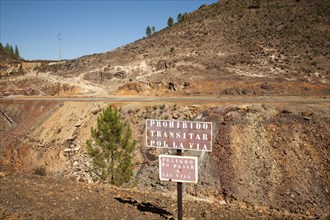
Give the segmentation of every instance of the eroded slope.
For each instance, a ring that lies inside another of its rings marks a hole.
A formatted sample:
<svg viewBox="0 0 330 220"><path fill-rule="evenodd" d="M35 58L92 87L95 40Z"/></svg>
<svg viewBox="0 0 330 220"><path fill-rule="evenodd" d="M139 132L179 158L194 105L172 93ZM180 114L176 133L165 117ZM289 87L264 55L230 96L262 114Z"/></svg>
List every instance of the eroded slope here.
<svg viewBox="0 0 330 220"><path fill-rule="evenodd" d="M307 104L302 100L300 105L287 103L269 104L211 103L203 105L167 103L163 104L135 103L121 103L116 106L122 106L121 115L132 125L134 137L139 141L134 156L134 172L138 189L142 190L163 192L174 196L176 187L174 183L161 181L158 177L158 154L173 154L173 150L149 148L145 147L145 119L150 118L182 120L193 120L212 121L214 128L213 152L208 153L184 152L184 155L194 155L199 157L200 165L199 181L197 185L187 184L185 188L186 198L214 201L231 206L235 204L260 210L264 209L307 216L324 216L329 213L329 182L329 135L330 130L329 105L325 102L317 104ZM94 126L97 115L108 104L101 102L65 102L51 105L57 108L48 108L48 113L39 113L43 120L35 116L28 121L17 121L17 127L10 129L0 136L1 148L0 168L3 173L20 172L31 174L38 168L43 167L48 175L86 182L92 182L91 163L86 153L85 142L90 136L90 127ZM51 103L19 103L9 104L4 102L0 105L2 110L15 109L14 104L19 110L25 106L25 112L17 115L8 113L9 117L19 119L22 115L33 116L38 106L41 110Z"/></svg>

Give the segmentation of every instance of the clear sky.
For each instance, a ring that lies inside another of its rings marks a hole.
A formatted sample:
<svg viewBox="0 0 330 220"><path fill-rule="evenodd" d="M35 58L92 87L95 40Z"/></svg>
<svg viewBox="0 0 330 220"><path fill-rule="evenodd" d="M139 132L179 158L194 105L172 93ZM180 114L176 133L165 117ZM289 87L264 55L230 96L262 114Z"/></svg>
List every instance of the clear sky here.
<svg viewBox="0 0 330 220"><path fill-rule="evenodd" d="M97 53L106 52L135 41L144 37L147 26L155 26L157 32L167 26L167 19L171 16L175 21L179 13L187 12L189 13L197 9L203 4L211 4L219 0L116 0L105 0L101 1L85 0L59 0L55 1L47 0L0 0L0 42L4 45L8 43L13 46L17 45L21 56L26 60L43 59L55 60L59 59L58 36L60 32L61 55L62 59L71 59L86 55Z"/></svg>

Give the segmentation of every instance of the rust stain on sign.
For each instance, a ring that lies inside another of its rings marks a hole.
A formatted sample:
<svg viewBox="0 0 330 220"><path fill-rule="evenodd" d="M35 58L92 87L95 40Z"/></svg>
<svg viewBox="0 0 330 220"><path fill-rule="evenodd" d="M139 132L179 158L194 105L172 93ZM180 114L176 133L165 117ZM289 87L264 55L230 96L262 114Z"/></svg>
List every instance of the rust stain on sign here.
<svg viewBox="0 0 330 220"><path fill-rule="evenodd" d="M159 174L160 180L164 180L178 182L184 182L197 183L198 181L198 158L196 157L181 156L163 155L159 155Z"/></svg>
<svg viewBox="0 0 330 220"><path fill-rule="evenodd" d="M147 147L169 148L187 150L208 151L212 151L212 122L182 121L158 120L150 119L146 119L146 143Z"/></svg>

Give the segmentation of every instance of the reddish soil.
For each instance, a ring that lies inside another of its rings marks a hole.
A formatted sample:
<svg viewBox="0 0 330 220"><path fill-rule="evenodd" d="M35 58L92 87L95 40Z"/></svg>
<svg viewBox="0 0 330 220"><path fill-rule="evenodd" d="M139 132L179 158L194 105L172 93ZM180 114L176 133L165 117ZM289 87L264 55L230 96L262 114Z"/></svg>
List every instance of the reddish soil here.
<svg viewBox="0 0 330 220"><path fill-rule="evenodd" d="M191 120L210 121L214 124L213 152L209 153L184 151L184 155L199 157L201 169L198 185L184 184L184 215L188 219L328 219L330 214L330 107L329 103L330 87L330 40L330 0L300 0L256 1L224 0L214 4L202 6L183 21L147 37L112 51L59 62L25 61L9 62L0 58L0 96L14 96L13 101L0 99L0 219L176 219L175 186L172 182L160 181L158 175L158 154L173 154L172 150L145 148L145 119ZM91 161L85 150L86 140L90 138L90 129L95 125L97 116L109 103L105 101L80 102L76 100L52 101L35 99L42 97L82 97L121 96L133 95L137 97L192 97L190 101L174 100L170 101L162 100L119 102L111 103L121 108L122 117L133 127L133 135L138 141L133 160L135 181L131 190L93 183ZM208 101L209 97L227 97L228 101ZM30 100L14 101L17 95L29 96ZM203 101L194 101L193 96L206 97Z"/></svg>
<svg viewBox="0 0 330 220"><path fill-rule="evenodd" d="M129 190L122 189L111 186L94 184L88 184L56 178L36 175L7 175L1 172L0 183L0 219L110 219L176 219L177 215L177 207L175 195L175 185L173 184L172 196L157 193L140 191L135 189ZM183 213L184 219L277 219L312 219L316 216L311 216L292 214L260 207L249 206L237 204L225 205L217 202L197 201L192 200L186 201L184 194Z"/></svg>
<svg viewBox="0 0 330 220"><path fill-rule="evenodd" d="M225 101L221 103L205 102L201 105L180 103L170 103L160 104L155 101L151 103L120 103L122 116L132 125L134 135L138 140L138 145L134 156L136 187L129 190L121 190L105 185L91 184L90 163L85 151L85 141L90 135L90 127L95 124L96 116L108 104L103 102L68 102L28 101L1 102L0 108L17 127L6 127L1 136L1 156L0 163L1 181L0 196L7 199L1 201L0 208L4 220L11 217L28 218L77 218L90 219L93 212L94 219L104 218L108 217L107 206L114 219L147 218L175 218L175 184L158 179L158 154L172 154L171 150L148 149L144 146L145 118L211 121L214 125L213 152L205 154L184 151L186 156L198 156L201 161L201 169L198 184L186 184L184 191L186 204L186 217L198 219L250 219L317 218L326 216L330 213L329 174L329 131L330 125L329 102L308 103L302 99L299 106L285 102L276 102L253 104ZM117 210L130 209L136 207L134 212L128 211L123 213ZM2 117L1 122L6 123L7 118ZM99 204L100 199L105 202L104 206ZM99 188L107 194L98 193ZM34 173L48 176L41 177ZM45 169L42 174L39 169Z"/></svg>

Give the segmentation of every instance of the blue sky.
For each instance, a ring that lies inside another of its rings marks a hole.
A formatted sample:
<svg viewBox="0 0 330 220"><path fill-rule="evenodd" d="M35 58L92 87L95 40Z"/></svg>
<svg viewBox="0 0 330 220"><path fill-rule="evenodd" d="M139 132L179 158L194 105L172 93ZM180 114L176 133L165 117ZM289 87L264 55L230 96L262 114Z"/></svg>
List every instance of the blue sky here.
<svg viewBox="0 0 330 220"><path fill-rule="evenodd" d="M89 0L59 0L55 1L47 0L0 0L0 42L4 45L8 43L13 46L17 45L23 58L28 60L39 59L44 59L55 60L59 59L58 38L58 33L61 33L61 55L62 59L73 59L85 55L104 52L108 51L135 41L145 36L145 31L147 26L155 26L157 32L167 26L167 20L171 15L176 20L178 13L191 12L197 9L203 4L211 4L219 0L120 0L115 1L111 0L95 1Z"/></svg>

